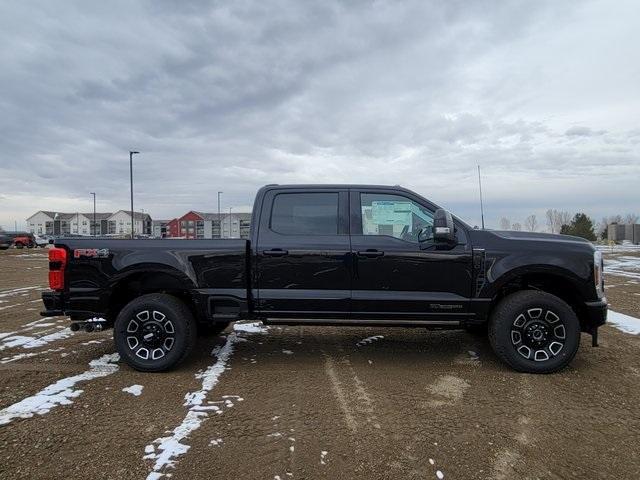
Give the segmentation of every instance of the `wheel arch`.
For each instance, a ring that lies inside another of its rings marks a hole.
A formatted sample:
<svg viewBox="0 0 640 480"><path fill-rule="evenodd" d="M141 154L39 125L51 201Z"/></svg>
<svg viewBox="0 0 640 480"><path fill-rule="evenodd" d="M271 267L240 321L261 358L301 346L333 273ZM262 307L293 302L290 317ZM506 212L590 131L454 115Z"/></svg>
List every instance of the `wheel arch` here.
<svg viewBox="0 0 640 480"><path fill-rule="evenodd" d="M195 318L199 318L199 311L194 301L192 292L196 287L188 276L173 267L162 265L137 265L135 269L124 272L114 281L109 290L111 292L108 301L108 319L114 321L122 308L132 300L143 295L154 293L164 293L175 297L184 302L191 311Z"/></svg>
<svg viewBox="0 0 640 480"><path fill-rule="evenodd" d="M569 305L576 314L581 323L585 312L585 298L582 289L583 280L577 278L571 271L560 268L551 268L544 266L540 268L523 267L509 272L501 277L499 281L492 284L491 299L487 317L490 318L492 312L498 303L509 294L524 290L539 290L553 295L559 298Z"/></svg>

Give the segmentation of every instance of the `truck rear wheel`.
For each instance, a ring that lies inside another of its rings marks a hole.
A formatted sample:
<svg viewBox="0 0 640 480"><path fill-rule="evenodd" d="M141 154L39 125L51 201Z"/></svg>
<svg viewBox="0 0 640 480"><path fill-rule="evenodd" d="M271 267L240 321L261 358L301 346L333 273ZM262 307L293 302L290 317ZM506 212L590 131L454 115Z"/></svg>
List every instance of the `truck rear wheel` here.
<svg viewBox="0 0 640 480"><path fill-rule="evenodd" d="M541 291L525 290L508 295L497 305L491 317L489 325L489 339L495 353L504 362L517 371L529 373L553 373L567 366L573 359L578 349L580 341L580 327L578 319L570 306L558 297Z"/></svg>
<svg viewBox="0 0 640 480"><path fill-rule="evenodd" d="M190 310L182 301L170 295L156 293L141 296L133 300L124 307L118 315L114 325L114 340L121 358L134 369L147 372L155 372L168 370L181 362L189 354L196 342L197 328L196 323Z"/></svg>

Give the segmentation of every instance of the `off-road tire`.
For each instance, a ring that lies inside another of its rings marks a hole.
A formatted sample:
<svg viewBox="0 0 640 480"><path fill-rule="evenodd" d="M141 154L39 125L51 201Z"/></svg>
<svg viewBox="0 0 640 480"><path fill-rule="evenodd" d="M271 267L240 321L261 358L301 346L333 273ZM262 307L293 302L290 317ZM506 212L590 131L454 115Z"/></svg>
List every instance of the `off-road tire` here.
<svg viewBox="0 0 640 480"><path fill-rule="evenodd" d="M576 314L566 302L555 296L545 292L533 290L524 290L512 294L501 300L492 313L489 324L489 341L498 358L517 371L528 373L554 373L566 367L574 358L579 347L581 329ZM546 342L550 342L547 346L541 347ZM540 336L539 342L535 336Z"/></svg>
<svg viewBox="0 0 640 480"><path fill-rule="evenodd" d="M158 293L154 293L141 296L128 303L119 313L114 324L114 340L121 358L134 369L145 372L158 372L168 370L182 362L189 354L196 343L197 331L197 325L189 308L180 300L170 295ZM151 335L155 336L148 340L142 337Z"/></svg>

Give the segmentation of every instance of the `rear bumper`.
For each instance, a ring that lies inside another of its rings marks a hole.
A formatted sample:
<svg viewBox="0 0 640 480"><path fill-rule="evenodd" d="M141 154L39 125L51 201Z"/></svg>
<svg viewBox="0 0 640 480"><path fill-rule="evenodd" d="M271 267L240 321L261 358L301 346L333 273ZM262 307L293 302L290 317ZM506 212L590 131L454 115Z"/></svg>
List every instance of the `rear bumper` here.
<svg viewBox="0 0 640 480"><path fill-rule="evenodd" d="M49 317L56 316L60 316L64 315L63 304L63 294L60 292L50 291L42 292L42 299L44 304L45 310L40 313L43 316Z"/></svg>
<svg viewBox="0 0 640 480"><path fill-rule="evenodd" d="M584 318L582 318L584 330L589 332L606 323L608 306L606 297L598 301L592 302L585 302Z"/></svg>
<svg viewBox="0 0 640 480"><path fill-rule="evenodd" d="M73 320L84 320L92 318L102 318L106 316L103 298L92 289L77 289L73 291L60 292L51 290L42 292L42 298L45 310L39 313L45 317L61 316L68 316Z"/></svg>

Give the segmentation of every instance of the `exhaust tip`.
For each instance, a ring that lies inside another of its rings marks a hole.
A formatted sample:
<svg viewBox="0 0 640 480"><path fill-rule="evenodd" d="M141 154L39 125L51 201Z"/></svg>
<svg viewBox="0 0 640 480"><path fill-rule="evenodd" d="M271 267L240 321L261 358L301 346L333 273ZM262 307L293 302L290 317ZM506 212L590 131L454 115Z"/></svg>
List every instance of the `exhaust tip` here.
<svg viewBox="0 0 640 480"><path fill-rule="evenodd" d="M76 332L76 331L80 330L80 324L78 323L72 323L70 326L71 331Z"/></svg>

